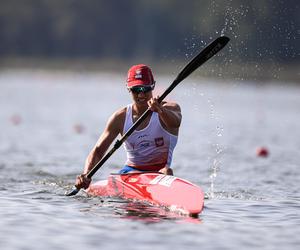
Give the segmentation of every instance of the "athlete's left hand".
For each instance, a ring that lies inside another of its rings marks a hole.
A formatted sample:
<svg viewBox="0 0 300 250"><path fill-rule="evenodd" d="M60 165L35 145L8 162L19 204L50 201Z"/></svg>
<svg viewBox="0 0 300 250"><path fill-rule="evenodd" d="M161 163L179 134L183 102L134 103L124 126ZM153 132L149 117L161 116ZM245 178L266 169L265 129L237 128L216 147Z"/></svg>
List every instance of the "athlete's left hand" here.
<svg viewBox="0 0 300 250"><path fill-rule="evenodd" d="M160 97L153 97L155 98L151 98L148 102L148 107L149 107L151 111L156 112L160 114L163 112L163 105L162 107L161 103L158 102L158 98Z"/></svg>

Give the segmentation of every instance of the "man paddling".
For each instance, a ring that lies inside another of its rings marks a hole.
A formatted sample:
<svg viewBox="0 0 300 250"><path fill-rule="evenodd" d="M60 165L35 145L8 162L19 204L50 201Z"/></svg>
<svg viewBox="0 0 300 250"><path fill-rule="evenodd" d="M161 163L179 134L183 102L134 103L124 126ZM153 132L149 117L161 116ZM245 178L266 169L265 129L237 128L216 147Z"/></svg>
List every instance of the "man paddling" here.
<svg viewBox="0 0 300 250"><path fill-rule="evenodd" d="M165 174L173 175L173 171L170 167L172 159L173 151L176 145L179 129L181 122L181 111L180 107L177 103L164 101L160 104L157 97L153 97L152 92L155 86L155 83L151 69L147 66L143 64L131 66L128 72L127 83L127 87L132 97L133 102L125 107L112 114L102 134L96 144L87 157L83 173L76 178L76 189L87 188L92 180L87 178L87 174L104 155L109 147L118 135L123 135L138 119L149 107L152 112L137 128L127 139L124 143L125 149L127 153L127 160L124 167L118 172L121 173L151 171L156 171Z"/></svg>

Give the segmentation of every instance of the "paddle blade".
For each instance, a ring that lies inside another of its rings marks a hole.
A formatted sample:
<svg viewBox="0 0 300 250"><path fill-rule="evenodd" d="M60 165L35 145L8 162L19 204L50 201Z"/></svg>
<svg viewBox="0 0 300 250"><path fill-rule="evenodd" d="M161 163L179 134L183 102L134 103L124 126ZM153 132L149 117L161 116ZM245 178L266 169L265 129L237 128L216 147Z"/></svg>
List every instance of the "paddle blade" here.
<svg viewBox="0 0 300 250"><path fill-rule="evenodd" d="M216 39L197 55L179 74L175 80L179 82L183 80L199 67L204 63L207 61L225 47L227 43L228 43L230 39L225 36L223 36Z"/></svg>
<svg viewBox="0 0 300 250"><path fill-rule="evenodd" d="M159 98L158 101L161 102L178 84L187 77L199 67L224 48L229 41L230 39L227 37L223 36L221 37L220 37L215 40L210 44L188 63L185 68L181 71L173 82L165 91Z"/></svg>
<svg viewBox="0 0 300 250"><path fill-rule="evenodd" d="M77 194L80 190L81 189L79 189L74 186L71 192L67 193L65 193L65 196L73 196Z"/></svg>

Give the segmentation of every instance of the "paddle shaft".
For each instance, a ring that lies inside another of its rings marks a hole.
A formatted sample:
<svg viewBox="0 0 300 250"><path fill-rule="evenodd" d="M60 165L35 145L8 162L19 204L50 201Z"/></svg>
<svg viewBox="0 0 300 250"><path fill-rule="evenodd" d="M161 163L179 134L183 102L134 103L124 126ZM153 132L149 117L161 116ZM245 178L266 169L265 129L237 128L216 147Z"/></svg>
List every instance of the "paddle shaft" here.
<svg viewBox="0 0 300 250"><path fill-rule="evenodd" d="M163 94L159 97L158 102L162 102L167 95L182 81L199 67L220 51L222 49L226 46L230 39L227 37L223 36L218 38L211 43L195 57L188 64L178 75L169 87L165 90ZM123 143L133 132L145 119L152 111L148 108L131 127L119 140L117 140L113 147L94 167L88 172L87 177L91 178L100 168L110 157ZM70 196L75 194L80 190L77 189L72 191L72 192L68 194Z"/></svg>

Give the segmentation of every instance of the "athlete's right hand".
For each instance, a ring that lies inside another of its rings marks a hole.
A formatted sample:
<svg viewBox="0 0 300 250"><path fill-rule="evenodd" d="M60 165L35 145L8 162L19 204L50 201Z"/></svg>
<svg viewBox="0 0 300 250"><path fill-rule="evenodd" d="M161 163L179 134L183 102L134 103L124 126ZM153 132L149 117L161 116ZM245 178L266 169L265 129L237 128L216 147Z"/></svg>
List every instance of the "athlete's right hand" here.
<svg viewBox="0 0 300 250"><path fill-rule="evenodd" d="M89 186L91 182L91 178L88 178L86 174L80 174L82 175L78 175L76 179L76 183L75 185L77 189L81 189L82 188L87 189Z"/></svg>

